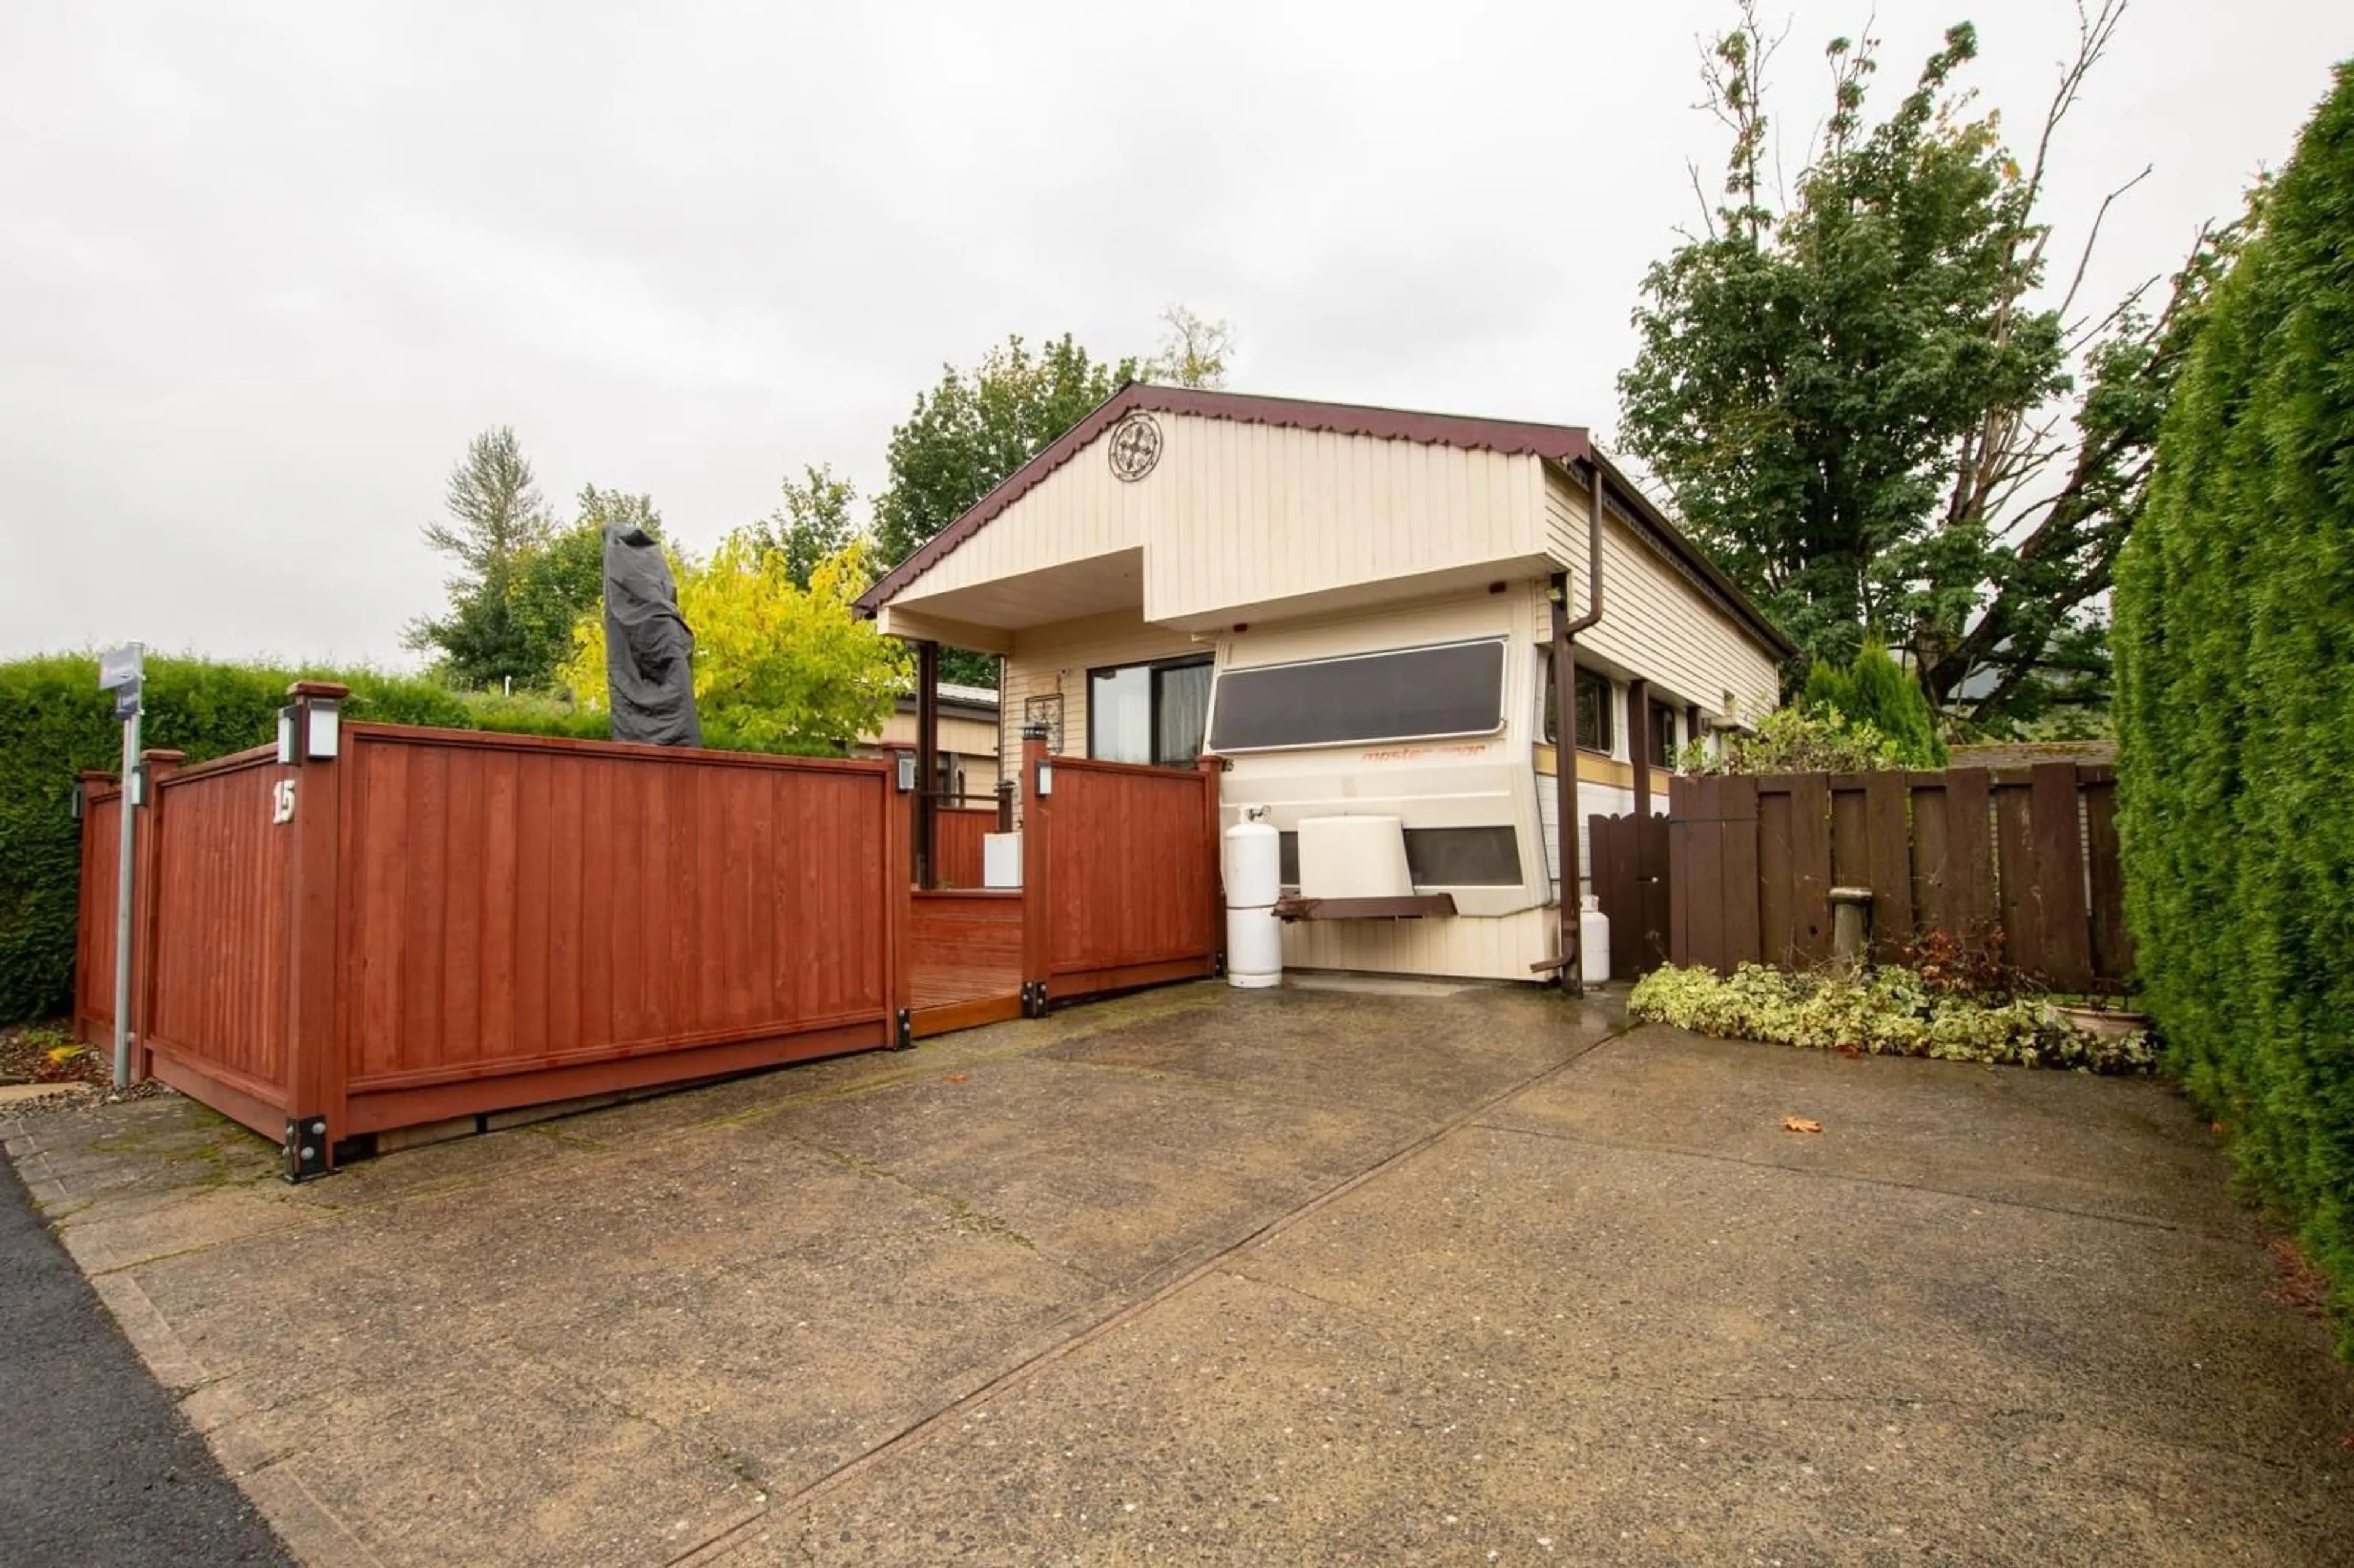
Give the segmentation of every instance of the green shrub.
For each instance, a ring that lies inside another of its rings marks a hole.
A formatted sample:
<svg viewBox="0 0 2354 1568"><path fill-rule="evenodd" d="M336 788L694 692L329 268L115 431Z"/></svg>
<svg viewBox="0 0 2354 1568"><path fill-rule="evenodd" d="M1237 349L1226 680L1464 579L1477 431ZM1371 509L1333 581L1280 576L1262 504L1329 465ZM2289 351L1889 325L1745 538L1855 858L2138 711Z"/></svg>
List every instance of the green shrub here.
<svg viewBox="0 0 2354 1568"><path fill-rule="evenodd" d="M1992 1004L1958 992L1939 990L1909 969L1888 965L1865 975L1797 973L1744 963L1728 979L1706 968L1665 966L1636 984L1628 1001L1629 1016L1717 1036L1744 1038L1808 1048L2109 1073L2146 1073L2154 1057L2147 1037L2137 1033L2118 1041L2094 1042L2074 1030L2047 1003L2021 997Z"/></svg>
<svg viewBox="0 0 2354 1568"><path fill-rule="evenodd" d="M2354 63L2348 63L2256 212L2253 233L2215 292L2162 427L2148 503L2120 557L2115 595L2120 814L2127 910L2147 999L2186 1088L2228 1131L2232 1153L2250 1187L2294 1225L2303 1252L2333 1280L2344 1354L2354 1360L2354 818L2344 800L2354 774Z"/></svg>
<svg viewBox="0 0 2354 1568"><path fill-rule="evenodd" d="M1885 736L1903 766L1920 768L1944 768L1947 750L1937 732L1935 716L1918 682L1909 675L1877 641L1867 641L1850 665L1844 668L1819 660L1812 665L1800 698L1800 705L1814 712L1843 715L1853 726L1872 729Z"/></svg>
<svg viewBox="0 0 2354 1568"><path fill-rule="evenodd" d="M72 789L80 770L118 768L122 738L110 695L97 690L94 658L72 653L0 662L0 1023L58 1013L70 1005L80 861L79 826L71 819ZM153 655L146 661L144 746L185 751L193 763L270 742L290 681L305 677L339 682L352 689L345 715L357 720L602 739L609 736L606 715L574 711L549 699L457 694L428 679L368 671L293 670ZM706 736L708 745L728 749L728 736Z"/></svg>
<svg viewBox="0 0 2354 1568"><path fill-rule="evenodd" d="M1725 735L1721 756L1711 754L1706 740L1692 740L1678 760L1679 771L1702 775L1757 775L1818 771L1855 772L1903 768L1907 764L1893 742L1871 723L1851 721L1837 710L1811 711L1800 706L1784 706L1766 715L1754 734Z"/></svg>

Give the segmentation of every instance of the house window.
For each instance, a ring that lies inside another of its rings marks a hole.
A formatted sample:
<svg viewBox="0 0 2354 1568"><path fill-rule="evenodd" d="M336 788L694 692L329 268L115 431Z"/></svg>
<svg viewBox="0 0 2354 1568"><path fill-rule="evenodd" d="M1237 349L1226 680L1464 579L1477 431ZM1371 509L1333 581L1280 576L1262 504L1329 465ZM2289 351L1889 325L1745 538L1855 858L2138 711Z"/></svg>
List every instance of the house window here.
<svg viewBox="0 0 2354 1568"><path fill-rule="evenodd" d="M1609 756L1614 745L1612 687L1606 676L1582 668L1576 671L1576 742L1578 748ZM1546 659L1542 735L1548 743L1558 744L1558 730L1552 662Z"/></svg>
<svg viewBox="0 0 2354 1568"><path fill-rule="evenodd" d="M1191 766L1200 755L1212 678L1212 658L1205 655L1089 671L1088 755L1096 759L1161 766Z"/></svg>
<svg viewBox="0 0 2354 1568"><path fill-rule="evenodd" d="M1657 768L1672 770L1675 765L1676 743L1676 716L1674 709L1667 704L1654 701L1649 705L1649 738L1651 762Z"/></svg>
<svg viewBox="0 0 2354 1568"><path fill-rule="evenodd" d="M1484 641L1225 671L1218 680L1211 744L1215 752L1290 748L1492 734L1501 727L1504 643Z"/></svg>

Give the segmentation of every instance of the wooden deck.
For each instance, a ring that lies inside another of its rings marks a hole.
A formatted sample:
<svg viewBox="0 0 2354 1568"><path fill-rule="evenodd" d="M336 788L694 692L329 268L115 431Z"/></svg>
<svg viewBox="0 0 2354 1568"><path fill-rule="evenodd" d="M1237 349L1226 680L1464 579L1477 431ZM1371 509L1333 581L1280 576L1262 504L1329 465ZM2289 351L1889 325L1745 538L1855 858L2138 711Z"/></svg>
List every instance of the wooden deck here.
<svg viewBox="0 0 2354 1568"><path fill-rule="evenodd" d="M1018 890L917 890L912 895L909 966L912 1034L917 1038L1020 1015L1024 932L1023 894Z"/></svg>

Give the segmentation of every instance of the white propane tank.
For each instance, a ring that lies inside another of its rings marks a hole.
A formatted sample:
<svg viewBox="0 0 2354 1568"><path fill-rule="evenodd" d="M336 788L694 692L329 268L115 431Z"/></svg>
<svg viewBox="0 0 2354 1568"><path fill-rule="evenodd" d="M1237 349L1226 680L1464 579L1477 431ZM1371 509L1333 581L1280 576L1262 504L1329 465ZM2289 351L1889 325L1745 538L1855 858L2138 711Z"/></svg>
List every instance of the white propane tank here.
<svg viewBox="0 0 2354 1568"><path fill-rule="evenodd" d="M1273 987L1281 980L1281 926L1273 910L1281 890L1280 834L1263 820L1265 807L1246 807L1241 810L1242 820L1225 832L1225 885L1226 903L1226 964L1230 986L1240 988Z"/></svg>
<svg viewBox="0 0 2354 1568"><path fill-rule="evenodd" d="M1583 897L1579 928L1580 967L1582 983L1595 986L1606 982L1610 979L1609 919L1599 909L1598 895L1588 895Z"/></svg>

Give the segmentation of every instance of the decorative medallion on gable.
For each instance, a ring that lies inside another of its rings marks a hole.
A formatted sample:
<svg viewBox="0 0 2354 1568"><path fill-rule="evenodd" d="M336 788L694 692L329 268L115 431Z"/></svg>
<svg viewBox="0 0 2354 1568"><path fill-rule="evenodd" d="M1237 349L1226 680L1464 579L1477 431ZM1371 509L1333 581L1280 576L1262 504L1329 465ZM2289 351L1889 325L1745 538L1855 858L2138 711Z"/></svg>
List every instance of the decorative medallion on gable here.
<svg viewBox="0 0 2354 1568"><path fill-rule="evenodd" d="M1114 476L1124 482L1134 482L1146 477L1155 468L1162 450L1162 434L1156 419L1148 411L1130 412L1112 428L1108 445L1108 462Z"/></svg>

